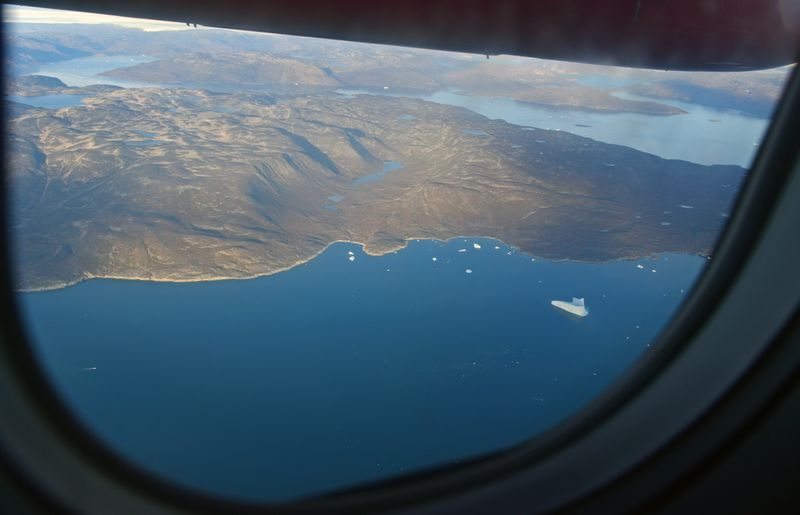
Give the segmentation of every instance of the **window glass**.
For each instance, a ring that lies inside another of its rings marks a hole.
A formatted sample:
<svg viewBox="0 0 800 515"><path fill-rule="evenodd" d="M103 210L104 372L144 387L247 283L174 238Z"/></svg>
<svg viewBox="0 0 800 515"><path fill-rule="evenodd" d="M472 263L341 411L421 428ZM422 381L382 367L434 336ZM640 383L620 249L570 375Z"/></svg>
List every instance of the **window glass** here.
<svg viewBox="0 0 800 515"><path fill-rule="evenodd" d="M4 11L10 228L15 282L31 342L53 387L88 430L131 462L165 479L214 494L249 500L287 500L451 463L522 442L563 421L616 381L652 344L710 258L790 69L729 73L697 73L616 68L503 56L482 56L340 42L9 6Z"/></svg>

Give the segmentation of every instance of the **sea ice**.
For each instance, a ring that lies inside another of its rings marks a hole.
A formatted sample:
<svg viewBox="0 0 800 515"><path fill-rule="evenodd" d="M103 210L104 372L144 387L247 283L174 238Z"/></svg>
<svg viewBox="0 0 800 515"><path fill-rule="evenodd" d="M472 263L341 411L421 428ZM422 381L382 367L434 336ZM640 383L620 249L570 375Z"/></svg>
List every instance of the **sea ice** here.
<svg viewBox="0 0 800 515"><path fill-rule="evenodd" d="M583 317L587 316L589 312L585 306L584 298L577 298L573 297L571 302L556 300L551 301L551 305L568 312L577 316Z"/></svg>

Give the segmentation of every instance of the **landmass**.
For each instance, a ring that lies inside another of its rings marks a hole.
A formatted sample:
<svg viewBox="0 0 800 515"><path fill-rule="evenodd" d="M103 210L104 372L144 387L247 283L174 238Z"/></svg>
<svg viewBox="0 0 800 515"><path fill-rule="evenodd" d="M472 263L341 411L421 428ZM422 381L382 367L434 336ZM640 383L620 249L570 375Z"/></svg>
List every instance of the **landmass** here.
<svg viewBox="0 0 800 515"><path fill-rule="evenodd" d="M24 76L11 78L7 80L7 94L25 97L59 94L82 95L92 95L104 92L116 90L121 88L116 86L104 84L98 84L81 87L70 87L60 80L54 77L38 75L26 75Z"/></svg>
<svg viewBox="0 0 800 515"><path fill-rule="evenodd" d="M336 240L358 242L372 255L402 249L410 238L445 239L461 235L490 236L544 258L595 261L642 257L663 252L710 253L745 170L736 166L705 166L661 157L563 132L520 127L463 109L414 99L364 95L348 98L334 94L284 96L253 92L219 93L181 88L116 89L94 93L79 106L48 110L10 102L8 146L12 241L19 290L53 289L94 277L181 281L253 277L281 271L313 258ZM383 170L386 161L402 164L376 180L358 181Z"/></svg>
<svg viewBox="0 0 800 515"><path fill-rule="evenodd" d="M631 100L615 97L609 91L581 84L575 79L581 76L578 72L580 65L571 66L562 64L553 65L537 60L526 62L499 59L494 62L486 62L450 72L443 77L443 82L471 95L513 98L518 101L562 109L575 109L593 112L627 112L654 115L676 115L687 113L683 109L649 100Z"/></svg>
<svg viewBox="0 0 800 515"><path fill-rule="evenodd" d="M739 73L696 73L680 72L672 73L659 80L637 84L624 88L628 92L657 99L673 99L721 109L735 109L758 117L769 118L777 100L782 92L784 82L790 67L780 69Z"/></svg>

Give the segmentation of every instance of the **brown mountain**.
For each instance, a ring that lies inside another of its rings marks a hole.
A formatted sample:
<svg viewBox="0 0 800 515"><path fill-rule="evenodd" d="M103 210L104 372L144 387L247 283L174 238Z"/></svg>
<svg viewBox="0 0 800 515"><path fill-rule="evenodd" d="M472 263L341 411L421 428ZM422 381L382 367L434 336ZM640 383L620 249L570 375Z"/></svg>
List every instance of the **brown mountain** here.
<svg viewBox="0 0 800 515"><path fill-rule="evenodd" d="M382 253L402 247L409 238L447 238L459 235L491 236L546 258L598 261L643 256L661 252L709 252L745 170L734 166L705 166L671 160L561 132L524 128L481 116L464 109L407 98L312 96L289 99L252 94L213 94L194 90L149 88L109 91L84 100L83 106L52 110L15 106L10 123L11 190L13 194L13 233L21 289L53 288L95 276L182 281L253 276L272 273L312 258L334 240L363 242L368 253ZM401 163L403 167L377 177L386 160Z"/></svg>
<svg viewBox="0 0 800 515"><path fill-rule="evenodd" d="M108 71L100 74L120 79L170 84L198 83L211 84L233 84L238 85L281 84L285 85L302 84L308 86L340 86L340 80L329 71L318 66L297 60L258 52L219 52L217 53L196 53L182 54L150 62Z"/></svg>

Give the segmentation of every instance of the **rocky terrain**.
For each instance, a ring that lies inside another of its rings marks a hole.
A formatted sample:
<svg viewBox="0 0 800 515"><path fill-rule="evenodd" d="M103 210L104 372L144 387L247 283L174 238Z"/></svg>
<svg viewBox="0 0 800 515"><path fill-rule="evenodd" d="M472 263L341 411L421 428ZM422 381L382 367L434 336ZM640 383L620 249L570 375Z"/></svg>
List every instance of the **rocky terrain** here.
<svg viewBox="0 0 800 515"><path fill-rule="evenodd" d="M526 128L486 118L464 109L407 98L325 95L289 97L244 92L226 94L186 89L147 88L106 90L84 99L81 106L47 110L10 102L9 145L12 231L20 290L56 288L91 277L110 277L176 281L250 277L277 272L312 258L332 242L345 240L363 243L367 252L378 254L402 248L411 237L444 239L459 235L491 236L545 258L599 261L645 256L661 252L709 253L745 171L736 166L705 166L671 160L561 132ZM378 178L385 161L398 162L403 166Z"/></svg>
<svg viewBox="0 0 800 515"><path fill-rule="evenodd" d="M248 86L265 84L292 85L301 83L305 86L341 86L341 80L325 68L293 59L277 57L270 54L250 52L222 53L213 54L195 53L183 54L155 61L109 71L101 75L128 80L173 84L192 83L215 84L229 84L244 88Z"/></svg>
<svg viewBox="0 0 800 515"><path fill-rule="evenodd" d="M781 69L738 73L672 73L666 78L625 88L628 92L653 98L673 99L723 109L735 109L756 116L768 118L771 114L776 102L782 91L788 68Z"/></svg>

